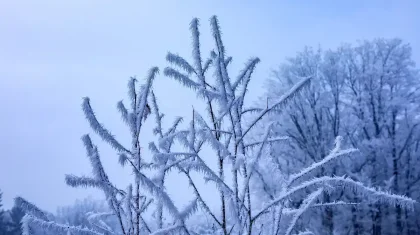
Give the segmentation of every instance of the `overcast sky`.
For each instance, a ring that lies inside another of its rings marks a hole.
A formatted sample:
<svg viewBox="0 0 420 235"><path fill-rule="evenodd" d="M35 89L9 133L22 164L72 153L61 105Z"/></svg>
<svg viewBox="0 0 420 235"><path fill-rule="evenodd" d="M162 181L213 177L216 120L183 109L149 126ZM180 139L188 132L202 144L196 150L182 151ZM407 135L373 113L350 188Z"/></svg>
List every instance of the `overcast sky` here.
<svg viewBox="0 0 420 235"><path fill-rule="evenodd" d="M91 132L80 108L82 97L89 96L92 104L101 121L124 143L129 143L127 131L116 111L116 102L126 97L126 85L130 76L144 77L151 66L165 67L165 55L169 51L191 58L189 23L194 16L201 19L202 44L205 57L214 43L210 40L208 20L214 14L219 16L227 51L234 59L232 71L238 71L249 57L258 56L262 61L255 74L251 94L254 99L263 92L262 85L272 69L307 45L320 45L324 48L333 48L344 42L354 43L359 39L372 39L376 37L399 37L413 46L413 59L420 62L420 2L399 0L393 1L380 0L376 1L271 1L194 1L148 1L74 0L70 1L22 0L0 1L0 188L4 193L3 198L6 209L11 207L15 196L20 195L44 209L54 212L57 206L72 204L75 199L91 195L101 198L95 190L74 189L65 185L64 174L71 173L78 175L90 175L90 167L80 137ZM189 116L192 104L198 105L193 96L175 83L161 75L156 79L155 88L163 111L169 115L166 121L171 122L174 116ZM99 144L105 167L109 170L111 179L117 184L125 187L131 175L118 167L115 153L95 136L94 141ZM184 198L183 191L177 184L177 179L171 179L168 189L178 202ZM152 122L143 134L145 148L151 138Z"/></svg>

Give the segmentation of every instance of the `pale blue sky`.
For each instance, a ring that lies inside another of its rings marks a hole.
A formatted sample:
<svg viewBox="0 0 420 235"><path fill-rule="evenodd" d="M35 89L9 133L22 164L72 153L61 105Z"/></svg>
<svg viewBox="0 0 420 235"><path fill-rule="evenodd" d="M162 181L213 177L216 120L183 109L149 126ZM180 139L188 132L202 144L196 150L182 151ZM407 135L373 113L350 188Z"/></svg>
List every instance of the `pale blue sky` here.
<svg viewBox="0 0 420 235"><path fill-rule="evenodd" d="M4 204L8 209L12 204L13 197L20 195L53 212L57 206L70 204L77 198L82 198L90 194L97 196L97 191L68 188L64 182L64 173L89 174L90 169L80 138L83 134L91 132L80 110L82 96L89 96L100 119L123 143L128 143L126 127L121 124L115 105L118 100L125 98L127 79L133 75L143 78L149 68L156 65L163 69L166 64L164 59L167 51L176 52L190 58L190 45L189 22L194 16L201 19L203 52L207 53L212 44L207 20L214 14L219 16L228 53L234 57L233 71L238 71L250 56L259 56L262 61L255 74L252 85L255 90L251 94L253 98L262 93L261 86L271 70L288 56L292 56L306 45L320 45L324 48L336 47L343 42L353 43L360 39L372 39L376 37L399 37L412 44L414 60L420 62L420 2L399 0L393 1L223 1L146 1L74 0L70 1L42 0L5 0L0 3L0 188L4 193ZM166 111L170 117L181 115L188 116L195 97L160 74L155 84L162 111ZM109 147L99 143L105 166L110 172L111 177L118 185L124 185L131 175L116 167L117 159ZM168 190L179 202L185 197L176 180L171 180ZM151 138L150 132L144 134L144 146Z"/></svg>

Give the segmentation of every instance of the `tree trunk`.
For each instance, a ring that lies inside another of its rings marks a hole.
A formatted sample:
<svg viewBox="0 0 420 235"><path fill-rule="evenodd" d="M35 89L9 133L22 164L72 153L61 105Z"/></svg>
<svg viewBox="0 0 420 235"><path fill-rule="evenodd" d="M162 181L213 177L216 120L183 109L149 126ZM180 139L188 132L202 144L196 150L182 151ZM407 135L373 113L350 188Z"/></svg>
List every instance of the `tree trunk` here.
<svg viewBox="0 0 420 235"><path fill-rule="evenodd" d="M333 219L334 217L332 209L330 207L326 207L322 219L322 223L324 230L324 234L333 234L334 228L334 224ZM329 202L330 200L330 196L328 195L324 195L324 202Z"/></svg>

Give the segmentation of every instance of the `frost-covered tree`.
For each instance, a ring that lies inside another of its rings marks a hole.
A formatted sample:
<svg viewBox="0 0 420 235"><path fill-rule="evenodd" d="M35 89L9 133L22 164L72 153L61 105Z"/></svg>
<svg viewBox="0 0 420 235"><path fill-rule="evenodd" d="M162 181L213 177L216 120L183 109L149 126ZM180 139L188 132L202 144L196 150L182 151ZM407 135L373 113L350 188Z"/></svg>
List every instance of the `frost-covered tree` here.
<svg viewBox="0 0 420 235"><path fill-rule="evenodd" d="M21 223L22 219L25 214L25 213L20 207L14 206L13 207L9 212L10 215L9 232L10 235L20 235L22 234L21 227Z"/></svg>
<svg viewBox="0 0 420 235"><path fill-rule="evenodd" d="M7 234L8 227L7 226L7 221L5 216L5 212L3 208L2 200L2 196L3 194L1 190L0 191L0 235Z"/></svg>
<svg viewBox="0 0 420 235"><path fill-rule="evenodd" d="M277 129L278 133L290 136L290 141L285 144L276 144L271 149L272 155L281 156L278 165L286 175L294 172L297 167L305 166L326 155L325 148L334 136L341 135L346 137L347 144L360 150L360 154L349 161L340 161L338 165L330 165L325 173L330 175L339 174L348 174L351 178L382 189L418 199L418 187L414 186L419 181L420 171L412 166L419 161L417 146L419 137L416 133L419 121L417 114L418 108L420 78L411 58L410 46L397 39L364 41L356 46L345 45L335 50L317 51L307 48L296 56L291 58L276 71L268 86L268 95L275 98L298 81L290 74L306 75L316 73L311 85L280 114L272 116L271 119L281 120L282 124ZM321 210L325 213L317 217L322 220L324 229L330 234L333 228L339 233L366 234L417 234L416 217L412 212L404 212L403 208L373 203L367 206L348 207L335 210ZM352 193L333 195L333 200L350 200L358 202L365 200ZM312 219L310 224L316 227L319 221ZM324 221L334 222L329 224Z"/></svg>
<svg viewBox="0 0 420 235"><path fill-rule="evenodd" d="M355 173L364 178L370 183L394 192L413 196L411 192L400 185L413 182L420 176L418 170L409 167L409 161L416 162L418 158L416 153L410 151L418 140L418 136L414 134L418 121L415 116L418 111L419 85L419 78L410 57L410 47L399 40L377 40L370 42L364 42L355 47L345 47L346 69L350 71L346 81L348 89L346 96L346 104L351 107L350 114L360 128L355 128L351 124L346 127L348 135L354 146L362 150L366 158L360 160L355 166ZM395 209L377 205L371 205L369 209L372 225L372 234L394 233L398 232L412 234L407 229L410 225L402 226L402 212L400 207ZM404 172L413 178L405 182L400 175Z"/></svg>
<svg viewBox="0 0 420 235"><path fill-rule="evenodd" d="M366 41L357 46L344 48L346 62L345 67L348 71L348 76L345 80L348 92L345 97L345 104L351 107L350 116L360 128L355 128L351 126L346 127L348 134L355 146L362 151L366 158L359 162L356 171L368 179L370 184L389 190L395 193L404 194L418 199L418 188L413 188L420 178L420 171L411 165L419 161L418 152L415 147L419 139L417 127L419 123L418 114L419 108L418 104L420 96L419 90L420 86L420 78L411 58L411 47L398 39L385 40L379 39L371 42ZM405 229L413 226L408 224L403 229L403 217L404 211L401 207L394 208L375 204L370 207L371 218L373 222L372 234L382 234L388 231L392 233L413 233Z"/></svg>
<svg viewBox="0 0 420 235"><path fill-rule="evenodd" d="M61 223L70 225L75 226L87 227L92 229L93 226L89 219L88 213L93 213L91 212L100 213L105 213L109 211L108 207L104 201L100 200L95 200L90 197L81 200L77 200L73 205L62 207L58 207L56 215L56 220ZM115 231L118 227L118 223L114 218L110 217L105 219L104 223L105 221Z"/></svg>
<svg viewBox="0 0 420 235"><path fill-rule="evenodd" d="M315 51L307 47L295 57L287 59L287 63L282 65L280 69L273 72L273 78L269 81L267 91L268 99L262 102L269 103L279 97L292 86L299 81L295 75L304 76L315 75L310 85L305 88L291 103L288 107L284 107L282 114L270 116L267 121L276 120L280 122L276 129L277 134L289 136L290 140L284 143L274 145L271 149L271 154L282 173L288 175L300 168L321 160L328 155L331 144L337 136L343 135L341 127L343 107L340 101L344 82L340 75L339 64L341 63L339 55L330 51L324 54L319 50ZM323 211L323 216L315 216L322 220L323 229L322 233L332 234L334 230L333 208L327 206ZM338 161L321 168L314 174L321 175L340 175L347 174L345 167L337 167L343 161ZM330 202L340 199L341 192L332 194L322 193L323 201Z"/></svg>
<svg viewBox="0 0 420 235"><path fill-rule="evenodd" d="M137 80L131 79L129 83L130 105L128 109L122 102L118 102L118 109L131 134L131 148L126 147L121 143L99 122L92 109L89 98L85 98L82 107L90 126L102 139L116 150L121 164L129 166L134 174L133 182L124 190L112 184L102 165L98 150L88 135L82 137L94 176L82 176L66 175L67 184L74 187L95 187L101 189L106 196L109 212L103 213L91 213L87 215L92 224L91 228L74 226L58 223L56 219L21 198L17 198L17 202L26 212L23 222L24 233L29 235L32 228L39 228L58 234L207 234L312 234L307 230L299 231L296 225L305 213L315 208L342 206L345 202L324 202L321 196L325 193L329 194L339 191L351 191L362 197L366 203L378 202L382 205L388 204L407 209L413 209L414 200L368 187L345 176L312 175L315 171L358 150L353 148L345 149L340 135L335 138L335 144L324 158L315 161L310 165L286 177L281 174L272 174L277 180L277 189L267 188L268 184L260 179L263 164L262 160L267 154L268 146L275 143L286 141L287 137L276 135L275 128L278 122L273 122L266 126L265 131L261 136L252 136L253 131L260 126L266 116L280 112L304 89L309 86L314 74L304 77L297 76L299 81L265 107L247 107L244 102L248 92L248 85L259 59L251 58L236 76L232 76L228 68L233 59L227 55L221 36L221 31L217 17L212 17L210 23L215 46L208 59L204 59L201 50L198 18L192 21L190 27L192 35L192 62L174 53L168 53L166 59L171 65L164 69L164 75L178 81L186 87L193 90L203 101L206 108L205 115L193 109L187 129L179 129L179 117L170 128L164 130L162 121L163 117L152 89L152 83L159 69L152 68L143 84L137 89ZM165 188L167 173L175 170L184 177L192 188L193 200L182 208L176 206ZM140 151L140 132L149 113L154 115L156 126L154 130L157 140L148 144L152 157L146 158ZM197 185L197 176L216 187L221 209L211 208ZM192 216L199 211L207 215L211 220L208 226L198 230L188 223ZM253 184L275 191L265 201L253 194ZM116 219L119 225L119 229L113 229L102 219L110 216ZM212 168L208 161L217 160L217 168ZM153 218L145 218L147 210L153 211ZM204 147L210 147L210 151L204 151ZM299 197L300 203L292 202Z"/></svg>

